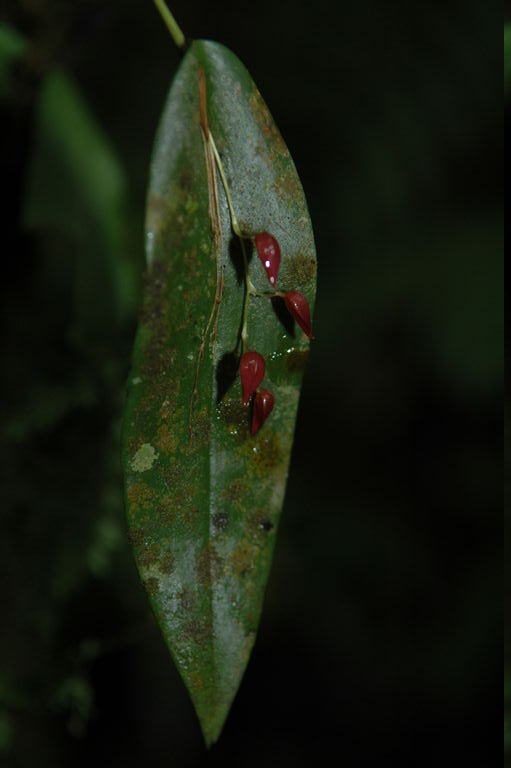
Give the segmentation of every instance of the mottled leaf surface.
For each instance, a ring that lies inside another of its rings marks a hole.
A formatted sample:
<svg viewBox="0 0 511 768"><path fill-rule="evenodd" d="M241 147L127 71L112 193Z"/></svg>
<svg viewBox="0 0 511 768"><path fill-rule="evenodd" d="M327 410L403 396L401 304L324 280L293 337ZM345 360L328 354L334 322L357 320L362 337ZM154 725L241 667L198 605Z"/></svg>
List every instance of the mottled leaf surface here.
<svg viewBox="0 0 511 768"><path fill-rule="evenodd" d="M136 339L125 413L122 446L129 531L137 564L163 635L193 701L208 745L217 739L243 675L255 639L283 500L302 376L310 343L285 313L282 303L252 296L249 305L248 346L264 355L267 367L264 385L275 394L275 409L256 437L250 437L250 408L243 408L237 367L244 296L243 265L238 241L232 233L226 196L218 177L222 235L216 248L208 207L208 186L199 110L198 68L201 63L206 76L208 120L226 172L238 221L247 235L266 230L278 237L282 254L278 289L301 289L313 306L316 265L312 230L304 196L293 162L268 110L246 69L232 53L217 43L197 41L188 49L170 90L154 148L147 208L146 243L148 265L144 301ZM197 357L215 293L217 258L224 269L225 283L217 333L209 342L200 366L197 397L190 412ZM257 288L267 290L266 275L248 237L249 275Z"/></svg>

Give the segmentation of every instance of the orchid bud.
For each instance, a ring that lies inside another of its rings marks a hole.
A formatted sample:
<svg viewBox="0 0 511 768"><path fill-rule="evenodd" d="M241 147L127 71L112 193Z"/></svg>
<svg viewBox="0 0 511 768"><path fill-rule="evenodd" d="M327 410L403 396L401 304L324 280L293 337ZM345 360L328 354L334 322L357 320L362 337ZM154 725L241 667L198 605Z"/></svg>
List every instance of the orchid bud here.
<svg viewBox="0 0 511 768"><path fill-rule="evenodd" d="M267 232L263 232L255 235L255 245L259 258L262 263L267 275L270 286L276 286L281 257L279 245L275 237Z"/></svg>
<svg viewBox="0 0 511 768"><path fill-rule="evenodd" d="M251 428L252 437L258 432L273 409L274 405L274 396L269 390L262 389L257 392L254 399L253 408Z"/></svg>
<svg viewBox="0 0 511 768"><path fill-rule="evenodd" d="M242 396L243 404L247 405L253 393L257 390L265 375L265 362L263 357L257 352L250 350L242 355L239 367L242 389Z"/></svg>
<svg viewBox="0 0 511 768"><path fill-rule="evenodd" d="M299 291L289 291L284 294L284 299L286 307L292 316L307 336L312 340L314 337L312 334L310 312L308 303L305 297Z"/></svg>

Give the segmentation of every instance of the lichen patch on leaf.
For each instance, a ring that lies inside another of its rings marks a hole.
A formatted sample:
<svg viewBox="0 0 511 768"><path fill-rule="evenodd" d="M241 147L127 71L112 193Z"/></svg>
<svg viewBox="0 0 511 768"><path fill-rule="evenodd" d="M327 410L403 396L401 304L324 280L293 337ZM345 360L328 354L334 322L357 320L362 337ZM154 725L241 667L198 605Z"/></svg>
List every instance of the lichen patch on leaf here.
<svg viewBox="0 0 511 768"><path fill-rule="evenodd" d="M144 472L151 469L157 458L156 452L153 446L148 443L143 443L134 456L131 463L131 468L136 472Z"/></svg>

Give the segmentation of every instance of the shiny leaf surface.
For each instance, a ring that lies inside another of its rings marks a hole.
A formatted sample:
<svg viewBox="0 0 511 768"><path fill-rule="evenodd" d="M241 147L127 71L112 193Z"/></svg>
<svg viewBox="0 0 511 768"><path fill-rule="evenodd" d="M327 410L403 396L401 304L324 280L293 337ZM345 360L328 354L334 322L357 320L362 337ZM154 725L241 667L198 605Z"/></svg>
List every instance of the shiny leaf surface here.
<svg viewBox="0 0 511 768"><path fill-rule="evenodd" d="M243 675L255 639L283 501L302 377L309 353L309 342L286 311L283 300L251 296L248 308L248 348L257 350L267 361L264 384L276 397L273 411L255 438L250 435L251 409L243 406L238 368L241 351L240 336L245 296L243 260L239 240L233 233L225 190L216 170L221 228L214 237L199 102L199 63L205 74L207 117L223 165L237 220L245 236L251 282L261 291L268 290L267 277L252 243L255 233L271 231L281 244L279 290L300 289L313 307L316 265L312 230L303 191L291 157L262 98L245 68L232 53L217 43L197 41L188 49L170 90L155 143L147 207L147 272L144 301L136 339L125 413L122 445L128 525L137 564L163 635L193 701L207 745L217 739ZM212 322L200 365L197 360L214 301L218 269L225 277L217 327Z"/></svg>

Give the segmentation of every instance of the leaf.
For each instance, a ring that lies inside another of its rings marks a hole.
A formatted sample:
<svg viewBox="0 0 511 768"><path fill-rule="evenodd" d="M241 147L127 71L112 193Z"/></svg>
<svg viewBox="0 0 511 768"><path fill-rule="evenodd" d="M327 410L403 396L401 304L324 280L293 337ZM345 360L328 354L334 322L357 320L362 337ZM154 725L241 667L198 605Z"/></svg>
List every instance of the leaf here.
<svg viewBox="0 0 511 768"><path fill-rule="evenodd" d="M35 144L31 160L23 222L29 227L51 227L79 237L92 224L102 231L109 242L118 239L119 212L125 195L126 181L124 172L113 150L73 80L63 71L57 69L50 72L43 82L38 98L35 125Z"/></svg>
<svg viewBox="0 0 511 768"><path fill-rule="evenodd" d="M121 246L125 216L127 184L124 170L114 150L74 81L63 70L55 69L45 77L37 101L34 125L34 139L27 171L26 190L22 215L23 224L27 229L58 234L73 243L66 258L76 264L74 325L104 340L106 330L105 316L124 317L132 310L134 291L130 267L123 255ZM104 308L99 306L104 297Z"/></svg>
<svg viewBox="0 0 511 768"><path fill-rule="evenodd" d="M12 71L15 64L24 56L28 49L28 41L14 28L6 24L0 23L0 98L10 94L12 85L11 81Z"/></svg>
<svg viewBox="0 0 511 768"><path fill-rule="evenodd" d="M188 49L170 91L155 143L147 207L147 274L144 302L133 355L133 366L125 409L122 447L128 524L137 564L163 635L192 699L208 746L218 738L248 661L257 630L284 495L302 375L309 354L309 342L283 309L283 302L251 297L248 308L248 346L265 356L266 374L263 384L275 394L275 409L255 438L250 436L250 409L242 406L237 368L240 350L238 343L244 303L243 263L237 238L232 233L227 200L221 180L217 178L221 225L216 247L209 210L208 181L199 107L199 63L205 72L208 119L230 186L233 207L243 233L272 232L279 241L282 255L278 289L300 289L313 305L316 267L312 229L301 184L288 151L258 91L245 68L231 52L217 43L197 41ZM215 292L217 256L226 276L217 333L210 338L198 370L197 398L192 401L199 349L210 316ZM248 239L250 279L260 291L269 287L264 270Z"/></svg>

